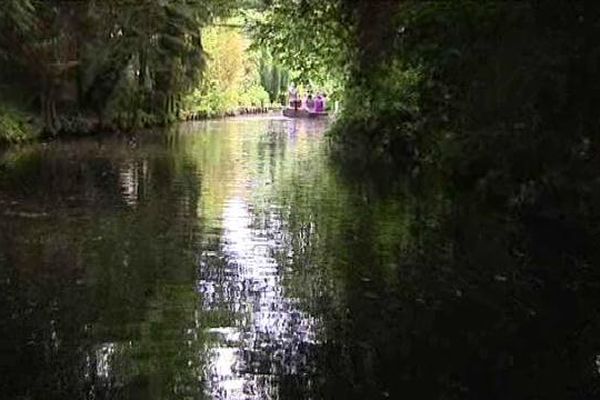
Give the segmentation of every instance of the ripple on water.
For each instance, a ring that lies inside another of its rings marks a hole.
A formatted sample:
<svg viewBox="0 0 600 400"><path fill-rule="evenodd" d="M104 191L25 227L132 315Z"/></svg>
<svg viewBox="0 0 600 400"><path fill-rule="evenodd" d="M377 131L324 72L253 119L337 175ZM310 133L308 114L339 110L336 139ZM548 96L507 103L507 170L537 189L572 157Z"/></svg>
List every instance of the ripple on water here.
<svg viewBox="0 0 600 400"><path fill-rule="evenodd" d="M277 391L277 376L303 374L309 367L306 353L310 345L315 343L316 320L301 310L296 300L286 297L282 282L282 269L274 257L274 253L281 250L280 243L272 238L281 234L280 230L282 226L275 213L267 212L261 217L262 223L257 227L254 220L258 216L253 214L247 200L241 197L236 197L226 202L222 223L223 233L219 251L204 252L200 270L199 290L202 295L202 309L207 310L230 310L236 313L232 325L209 329L208 332L214 335L214 346L210 351L210 363L206 371L211 395L215 398L242 399L259 399L274 395Z"/></svg>

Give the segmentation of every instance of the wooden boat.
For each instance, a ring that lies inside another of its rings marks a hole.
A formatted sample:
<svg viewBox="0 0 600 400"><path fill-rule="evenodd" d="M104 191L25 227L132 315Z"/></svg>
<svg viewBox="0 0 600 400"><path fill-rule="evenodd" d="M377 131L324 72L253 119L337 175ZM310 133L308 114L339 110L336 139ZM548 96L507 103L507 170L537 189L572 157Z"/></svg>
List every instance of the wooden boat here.
<svg viewBox="0 0 600 400"><path fill-rule="evenodd" d="M329 115L327 111L321 112L311 111L304 109L294 109L289 107L283 110L283 114L285 117L292 118L325 118Z"/></svg>

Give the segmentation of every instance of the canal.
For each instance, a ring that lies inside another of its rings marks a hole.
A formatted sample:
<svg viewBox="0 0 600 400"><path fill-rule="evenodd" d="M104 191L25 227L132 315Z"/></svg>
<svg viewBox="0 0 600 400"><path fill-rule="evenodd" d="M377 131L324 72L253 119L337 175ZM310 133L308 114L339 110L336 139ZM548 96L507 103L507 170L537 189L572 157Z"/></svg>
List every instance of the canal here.
<svg viewBox="0 0 600 400"><path fill-rule="evenodd" d="M21 146L5 150L0 156L0 397L10 399L488 399L592 398L600 393L600 278L592 266L599 253L580 230L539 221L518 224L493 208L452 191L433 175L420 185L386 171L361 175L330 157L326 122L262 118L234 119L187 124L169 133L149 133L133 137L100 137Z"/></svg>

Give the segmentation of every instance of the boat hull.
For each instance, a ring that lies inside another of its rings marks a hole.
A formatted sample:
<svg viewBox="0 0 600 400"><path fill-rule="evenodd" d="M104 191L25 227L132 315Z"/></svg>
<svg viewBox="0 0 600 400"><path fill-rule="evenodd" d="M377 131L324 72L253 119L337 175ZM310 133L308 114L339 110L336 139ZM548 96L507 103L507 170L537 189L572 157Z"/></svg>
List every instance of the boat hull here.
<svg viewBox="0 0 600 400"><path fill-rule="evenodd" d="M328 117L328 112L313 112L303 109L298 109L288 108L283 111L283 116L290 118L308 118L312 119L319 118L324 118Z"/></svg>

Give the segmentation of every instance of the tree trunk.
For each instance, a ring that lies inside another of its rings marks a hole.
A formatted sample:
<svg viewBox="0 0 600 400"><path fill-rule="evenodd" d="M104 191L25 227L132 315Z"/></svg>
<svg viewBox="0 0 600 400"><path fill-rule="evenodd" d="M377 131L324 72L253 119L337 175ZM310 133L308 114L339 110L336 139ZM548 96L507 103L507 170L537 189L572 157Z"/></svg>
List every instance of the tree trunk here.
<svg viewBox="0 0 600 400"><path fill-rule="evenodd" d="M52 135L56 135L58 131L59 127L56 108L56 100L54 84L51 82L46 82L41 96L41 102L43 125L43 130L48 133Z"/></svg>
<svg viewBox="0 0 600 400"><path fill-rule="evenodd" d="M345 0L349 12L353 14L357 25L357 43L360 53L359 58L358 71L360 75L369 73L374 68L387 58L387 52L391 44L391 40L395 30L393 24L393 19L398 10L401 0L371 0L367 1L353 0Z"/></svg>

